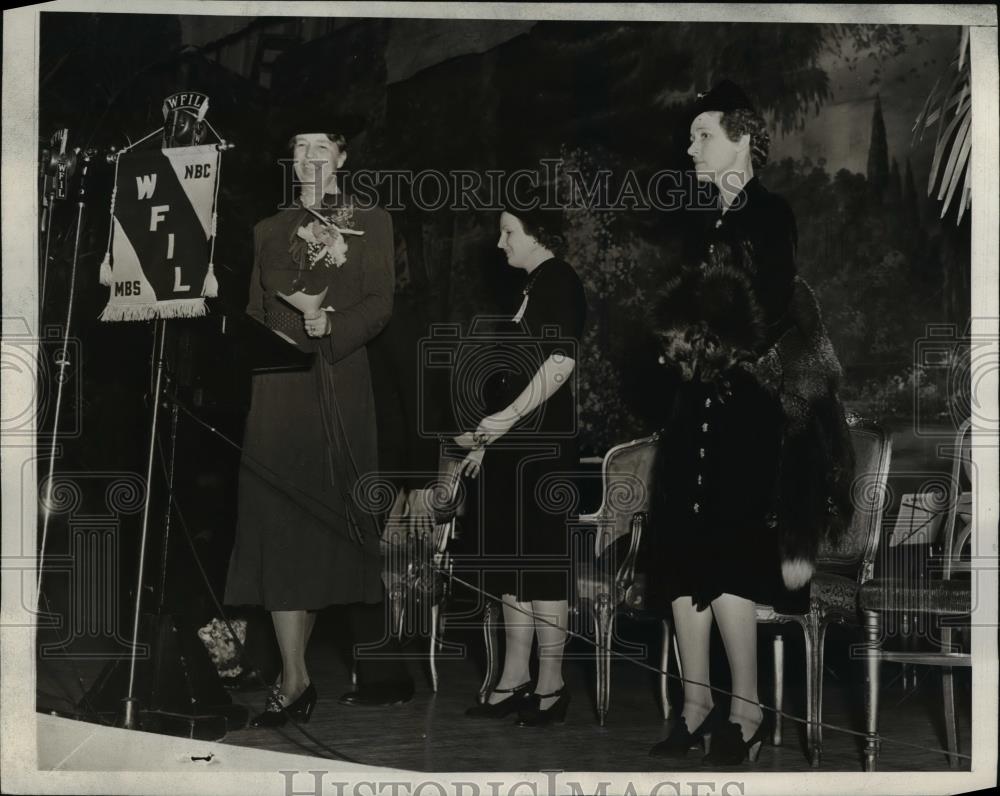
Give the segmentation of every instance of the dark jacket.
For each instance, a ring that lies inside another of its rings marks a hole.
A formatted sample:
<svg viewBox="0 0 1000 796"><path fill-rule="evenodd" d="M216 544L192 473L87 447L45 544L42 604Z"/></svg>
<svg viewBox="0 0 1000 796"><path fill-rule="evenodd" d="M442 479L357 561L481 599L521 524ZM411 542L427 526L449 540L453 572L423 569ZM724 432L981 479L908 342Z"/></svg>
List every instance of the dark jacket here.
<svg viewBox="0 0 1000 796"><path fill-rule="evenodd" d="M806 282L795 275L796 234L794 216L784 199L769 192L754 178L727 213L701 216L701 248L688 249L693 261L665 290L656 310L654 325L668 367L683 377L718 382L723 391L735 367L749 374L780 403L782 417L780 462L772 496L770 522L778 524L779 551L783 562L801 559L814 563L821 538L836 539L847 527L852 512L850 489L853 473L853 452L843 410L837 392L841 370L822 321L815 297Z"/></svg>

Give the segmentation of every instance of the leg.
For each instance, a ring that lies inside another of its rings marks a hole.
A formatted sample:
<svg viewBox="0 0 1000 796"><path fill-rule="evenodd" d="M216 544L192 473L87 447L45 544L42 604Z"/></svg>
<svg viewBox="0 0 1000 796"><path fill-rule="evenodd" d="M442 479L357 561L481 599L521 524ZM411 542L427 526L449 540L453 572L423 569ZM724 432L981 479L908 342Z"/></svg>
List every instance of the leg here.
<svg viewBox="0 0 1000 796"><path fill-rule="evenodd" d="M759 705L757 677L757 628L754 602L730 594L724 594L712 601L712 609L724 643L731 671L733 696L729 720L741 726L744 739L748 739L755 733L763 718L763 712Z"/></svg>
<svg viewBox="0 0 1000 796"><path fill-rule="evenodd" d="M275 611L271 613L282 661L281 691L289 702L294 701L310 683L305 662L306 632L308 621L306 611L299 610L291 611Z"/></svg>
<svg viewBox="0 0 1000 796"><path fill-rule="evenodd" d="M783 637L780 633L774 637L773 645L774 669L774 682L775 724L773 739L773 744L779 747L782 743L782 719L784 682L783 677L784 650Z"/></svg>
<svg viewBox="0 0 1000 796"><path fill-rule="evenodd" d="M530 679L529 662L534 633L534 624L531 617L532 607L530 603L519 603L513 594L502 594L506 646L503 670L496 688L503 689L511 689L524 683ZM487 699L492 705L507 697L507 695L494 691Z"/></svg>
<svg viewBox="0 0 1000 796"><path fill-rule="evenodd" d="M880 616L876 611L864 610L863 619L865 636L866 690L865 710L866 720L865 771L875 772L879 750L878 729L879 685L881 654L881 627Z"/></svg>
<svg viewBox="0 0 1000 796"><path fill-rule="evenodd" d="M243 653L242 665L249 680L256 681L257 677L252 673L256 670L262 675L264 684L280 683L280 670L281 664L280 653L273 627L273 619L260 609L254 609L246 614L247 625Z"/></svg>
<svg viewBox="0 0 1000 796"><path fill-rule="evenodd" d="M496 603L490 599L484 610L483 621L484 643L486 654L486 670L483 682L479 690L478 699L480 704L484 703L495 686L497 678L497 652L496 623L498 611Z"/></svg>
<svg viewBox="0 0 1000 796"><path fill-rule="evenodd" d="M684 700L682 710L688 729L692 732L699 727L712 708L714 703L709 683L709 649L712 614L709 610L698 610L690 597L680 597L672 602L674 624L680 655L680 663L684 680L683 686Z"/></svg>
<svg viewBox="0 0 1000 796"><path fill-rule="evenodd" d="M673 636L671 624L668 618L662 619L662 639L660 665L660 675L659 679L661 708L663 713L664 720L668 719L670 714L670 709L668 689L668 674L670 651L671 644L673 640Z"/></svg>
<svg viewBox="0 0 1000 796"><path fill-rule="evenodd" d="M539 694L551 694L560 690L564 685L562 670L563 654L567 639L568 619L568 600L537 600L530 603L536 618L534 622L534 632L538 639L539 675L535 691ZM546 710L556 701L557 696L540 700L539 706L540 710Z"/></svg>

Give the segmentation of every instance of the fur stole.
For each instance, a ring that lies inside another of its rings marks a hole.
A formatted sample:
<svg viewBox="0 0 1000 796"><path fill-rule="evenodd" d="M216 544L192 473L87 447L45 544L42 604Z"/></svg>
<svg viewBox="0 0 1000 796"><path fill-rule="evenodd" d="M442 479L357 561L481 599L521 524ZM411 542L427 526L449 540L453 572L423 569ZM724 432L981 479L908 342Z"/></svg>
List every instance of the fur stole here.
<svg viewBox="0 0 1000 796"><path fill-rule="evenodd" d="M782 563L788 585L804 582L811 576L821 540L836 541L849 525L852 512L853 449L842 406L836 393L842 371L825 329L814 294L806 282L797 276L783 332L774 344L766 345L763 314L744 269L728 266L732 253L724 251L701 267L688 269L667 285L655 310L654 328L662 353L660 362L677 370L683 379L718 384L723 391L734 367L744 371L780 402L783 416L780 463L772 498L772 511L767 521L777 526Z"/></svg>

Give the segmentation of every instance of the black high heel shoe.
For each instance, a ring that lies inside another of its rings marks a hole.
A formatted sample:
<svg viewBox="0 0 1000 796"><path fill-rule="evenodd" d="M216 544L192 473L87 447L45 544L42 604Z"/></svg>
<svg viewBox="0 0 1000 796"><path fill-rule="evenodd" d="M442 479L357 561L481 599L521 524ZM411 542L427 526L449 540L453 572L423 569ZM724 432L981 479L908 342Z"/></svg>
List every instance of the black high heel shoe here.
<svg viewBox="0 0 1000 796"><path fill-rule="evenodd" d="M516 724L523 727L531 727L544 726L554 723L560 724L564 723L571 695L564 684L558 691L548 694L532 694L526 705L519 713L519 717ZM541 699L557 697L556 701L546 709L542 710L540 707Z"/></svg>
<svg viewBox="0 0 1000 796"><path fill-rule="evenodd" d="M318 694L314 686L311 682L303 691L295 701L287 705L282 704L279 690L274 688L266 701L265 710L250 720L250 727L279 727L284 725L289 718L298 723L308 723L318 698Z"/></svg>
<svg viewBox="0 0 1000 796"><path fill-rule="evenodd" d="M716 730L710 752L703 758L703 762L710 765L738 765L748 759L752 763L756 763L762 745L768 731L769 722L764 718L754 733L747 741L743 739L741 726L737 723L728 721Z"/></svg>
<svg viewBox="0 0 1000 796"><path fill-rule="evenodd" d="M719 705L715 704L698 727L692 732L688 731L685 717L681 715L677 720L667 738L653 746L648 753L652 757L672 759L684 759L690 750L700 747L706 752L710 749L711 734L721 718L719 711Z"/></svg>
<svg viewBox="0 0 1000 796"><path fill-rule="evenodd" d="M507 693L511 695L492 705L488 701L469 708L464 712L466 716L474 718L505 718L520 708L528 697L533 687L533 683L529 681L510 689L493 689L492 693Z"/></svg>

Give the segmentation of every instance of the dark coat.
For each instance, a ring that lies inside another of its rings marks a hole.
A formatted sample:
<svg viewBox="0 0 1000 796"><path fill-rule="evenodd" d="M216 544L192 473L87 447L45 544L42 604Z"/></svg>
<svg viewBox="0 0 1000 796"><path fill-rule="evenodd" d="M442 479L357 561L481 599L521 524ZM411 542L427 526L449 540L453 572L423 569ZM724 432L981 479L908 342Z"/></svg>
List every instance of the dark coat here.
<svg viewBox="0 0 1000 796"><path fill-rule="evenodd" d="M735 205L724 215L702 215L701 248L690 249L694 262L667 287L657 307L654 323L665 361L679 378L717 383L723 395L737 368L744 378L747 374L780 404L780 448L768 522L777 527L780 560L814 562L821 538L835 538L847 528L851 514L850 486L853 475L853 450L837 391L841 370L822 321L814 294L795 271L796 234L794 218L786 202L752 179Z"/></svg>
<svg viewBox="0 0 1000 796"><path fill-rule="evenodd" d="M271 610L316 609L332 604L382 601L379 523L380 506L377 501L378 453L375 406L366 345L384 328L392 312L394 281L392 223L384 209L355 209L337 223L363 231L365 235L344 237L349 247L343 265L305 267L298 230L313 218L305 209L286 209L258 223L254 230L255 254L248 312L304 349L318 352L310 371L257 374L254 379L241 465L238 532L227 583L227 601L234 604L257 603ZM319 340L306 337L301 314L289 307L275 294L303 288L313 294L326 287L325 305L331 307L332 334Z"/></svg>

